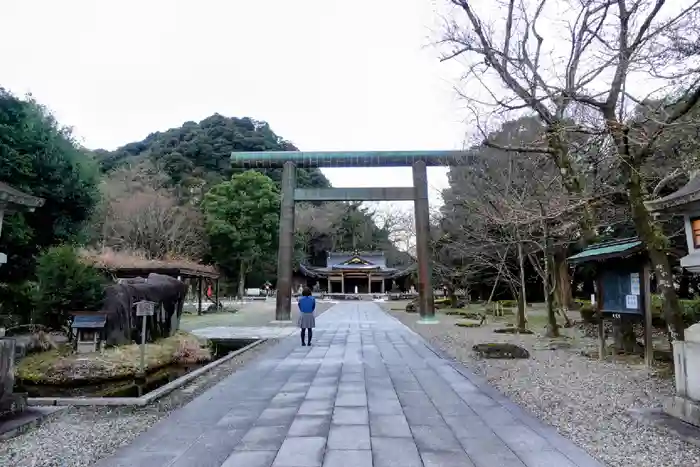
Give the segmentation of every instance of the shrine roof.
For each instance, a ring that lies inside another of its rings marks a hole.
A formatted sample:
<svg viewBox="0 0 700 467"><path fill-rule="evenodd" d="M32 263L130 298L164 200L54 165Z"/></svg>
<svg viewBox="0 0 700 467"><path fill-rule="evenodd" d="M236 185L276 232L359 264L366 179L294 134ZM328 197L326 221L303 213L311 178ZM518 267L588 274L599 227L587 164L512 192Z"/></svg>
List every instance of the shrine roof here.
<svg viewBox="0 0 700 467"><path fill-rule="evenodd" d="M686 205L695 202L700 201L700 176L697 175L692 177L687 184L678 190L664 197L654 200L645 202L646 208L653 212L659 212L667 210L671 210L681 208Z"/></svg>
<svg viewBox="0 0 700 467"><path fill-rule="evenodd" d="M331 267L335 269L348 267L353 268L353 266L373 266L382 268L386 268L386 259L383 251L361 252L344 252L339 251L335 252L329 252L327 259L326 266Z"/></svg>
<svg viewBox="0 0 700 467"><path fill-rule="evenodd" d="M363 272L381 275L387 278L393 278L402 276L411 272L410 268L404 270L386 266L386 258L383 251L375 251L363 252L357 251L351 252L333 251L328 253L325 267L320 267L302 264L299 267L299 272L310 277L325 277L329 275L343 271L348 272Z"/></svg>

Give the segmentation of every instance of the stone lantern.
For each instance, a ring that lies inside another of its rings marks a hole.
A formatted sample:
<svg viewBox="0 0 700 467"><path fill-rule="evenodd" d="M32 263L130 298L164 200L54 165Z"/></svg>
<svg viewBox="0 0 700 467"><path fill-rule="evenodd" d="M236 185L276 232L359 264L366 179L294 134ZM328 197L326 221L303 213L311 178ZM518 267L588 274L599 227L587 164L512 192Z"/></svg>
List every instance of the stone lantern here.
<svg viewBox="0 0 700 467"><path fill-rule="evenodd" d="M34 197L18 190L7 184L0 182L0 236L1 238L3 219L5 214L9 214L15 212L30 212L44 204L44 200L41 198ZM0 251L0 267L7 262L7 253ZM5 332L4 328L0 328L0 337L4 336Z"/></svg>
<svg viewBox="0 0 700 467"><path fill-rule="evenodd" d="M664 404L665 412L686 422L700 427L700 323L690 326L685 332L685 341L673 341L674 370L676 390L676 395ZM686 185L670 195L645 203L648 210L656 215L668 215L683 216L686 241L688 250L688 254L680 259L682 267L693 273L700 274L700 172L694 172Z"/></svg>
<svg viewBox="0 0 700 467"><path fill-rule="evenodd" d="M26 395L13 393L14 379L15 340L11 338L4 338L5 332L4 328L0 328L0 417L7 416L20 412L26 407ZM19 211L32 211L44 203L43 199L34 197L20 191L0 181L0 234L2 229L4 214ZM0 252L0 266L6 263L7 259L6 253Z"/></svg>

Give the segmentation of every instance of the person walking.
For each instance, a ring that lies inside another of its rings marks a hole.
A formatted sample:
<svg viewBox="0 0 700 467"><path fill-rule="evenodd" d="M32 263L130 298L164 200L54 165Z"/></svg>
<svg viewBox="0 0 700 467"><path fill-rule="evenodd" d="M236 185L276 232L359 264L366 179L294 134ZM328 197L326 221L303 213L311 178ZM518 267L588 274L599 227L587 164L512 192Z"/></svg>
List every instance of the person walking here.
<svg viewBox="0 0 700 467"><path fill-rule="evenodd" d="M298 305L300 312L298 323L301 330L301 336L302 346L311 346L312 336L312 330L315 326L315 318L314 313L316 305L316 302L310 289L307 287L302 290L302 296L298 301ZM304 339L308 331L308 340Z"/></svg>

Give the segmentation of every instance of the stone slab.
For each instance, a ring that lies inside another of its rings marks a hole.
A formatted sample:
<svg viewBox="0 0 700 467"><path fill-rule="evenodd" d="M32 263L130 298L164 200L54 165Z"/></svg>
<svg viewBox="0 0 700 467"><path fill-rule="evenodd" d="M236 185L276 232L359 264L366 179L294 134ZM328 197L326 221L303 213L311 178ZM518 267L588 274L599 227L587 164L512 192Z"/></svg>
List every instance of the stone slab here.
<svg viewBox="0 0 700 467"><path fill-rule="evenodd" d="M186 467L371 467L548 467L605 467L548 426L535 419L461 365L445 357L415 333L370 302L339 303L318 318L313 347L301 347L294 328L269 327L238 334L235 328L210 328L206 331L233 338L249 338L254 334L279 337L279 343L138 437L133 443L97 465L103 467L135 465Z"/></svg>

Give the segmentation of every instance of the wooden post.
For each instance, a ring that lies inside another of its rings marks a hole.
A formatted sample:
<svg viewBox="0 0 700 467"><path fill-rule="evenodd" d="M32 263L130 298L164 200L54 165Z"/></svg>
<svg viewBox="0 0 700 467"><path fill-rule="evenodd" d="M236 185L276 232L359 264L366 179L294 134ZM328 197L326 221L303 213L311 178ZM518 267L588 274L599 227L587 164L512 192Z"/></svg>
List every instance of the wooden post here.
<svg viewBox="0 0 700 467"><path fill-rule="evenodd" d="M142 318L141 344L140 349L140 373L143 377L145 374L145 346L146 342L147 320L147 316L143 315Z"/></svg>
<svg viewBox="0 0 700 467"><path fill-rule="evenodd" d="M344 294L345 294L345 277L343 272L341 272L341 293Z"/></svg>
<svg viewBox="0 0 700 467"><path fill-rule="evenodd" d="M329 276L327 279L327 290L328 294L332 293L331 282L331 280Z"/></svg>
<svg viewBox="0 0 700 467"><path fill-rule="evenodd" d="M198 315L202 315L202 277L200 276L197 281L198 286L197 284L198 292L197 294L198 298Z"/></svg>
<svg viewBox="0 0 700 467"><path fill-rule="evenodd" d="M220 290L219 285L219 281L218 277L215 281L215 306L217 313L219 310L219 304L220 306L219 297L219 292Z"/></svg>
<svg viewBox="0 0 700 467"><path fill-rule="evenodd" d="M603 312L603 290L602 281L600 277L600 271L596 271L596 291L595 296L598 321L599 356L599 360L603 361L606 356L606 342L604 329Z"/></svg>
<svg viewBox="0 0 700 467"><path fill-rule="evenodd" d="M385 280L386 282L385 278L382 278L381 285L381 293L384 294L385 292L385 288L386 287Z"/></svg>
<svg viewBox="0 0 700 467"><path fill-rule="evenodd" d="M643 269L641 276L642 298L642 302L645 320L644 329L645 361L647 367L650 368L653 366L654 356L652 334L652 314L650 282L651 271L649 263L645 263Z"/></svg>
<svg viewBox="0 0 700 467"><path fill-rule="evenodd" d="M141 341L140 348L140 376L144 378L146 373L145 356L146 335L147 329L147 320L149 316L153 316L155 302L141 301L135 304L136 308L136 317L142 317Z"/></svg>
<svg viewBox="0 0 700 467"><path fill-rule="evenodd" d="M371 294L372 292L372 277L371 273L368 273L368 293Z"/></svg>

